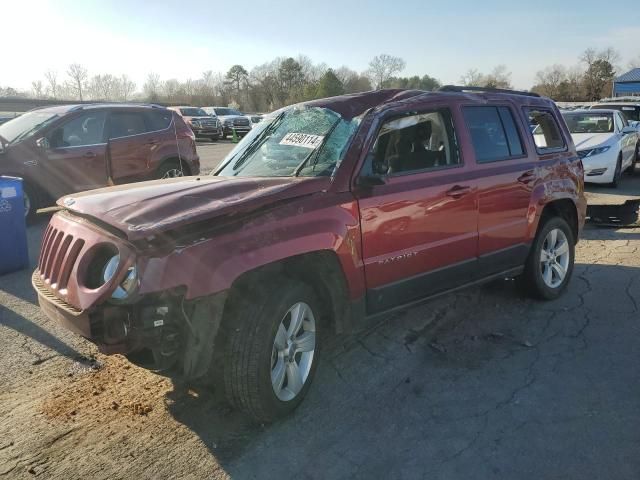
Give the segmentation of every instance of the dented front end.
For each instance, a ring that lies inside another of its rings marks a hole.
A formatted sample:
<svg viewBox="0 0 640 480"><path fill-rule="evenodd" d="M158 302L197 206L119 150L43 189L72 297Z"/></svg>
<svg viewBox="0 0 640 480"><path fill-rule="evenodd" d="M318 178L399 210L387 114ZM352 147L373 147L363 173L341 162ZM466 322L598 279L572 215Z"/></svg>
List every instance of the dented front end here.
<svg viewBox="0 0 640 480"><path fill-rule="evenodd" d="M165 369L180 361L188 377L195 377L204 374L202 365L209 364L216 332L219 326L226 293L222 292L205 299L186 301L181 289L141 294L138 264L134 247L116 231L109 231L64 210L54 215L44 235L38 266L32 277L32 284L38 294L39 304L47 316L96 344L101 352L108 354L121 353L148 368L159 370Z"/></svg>

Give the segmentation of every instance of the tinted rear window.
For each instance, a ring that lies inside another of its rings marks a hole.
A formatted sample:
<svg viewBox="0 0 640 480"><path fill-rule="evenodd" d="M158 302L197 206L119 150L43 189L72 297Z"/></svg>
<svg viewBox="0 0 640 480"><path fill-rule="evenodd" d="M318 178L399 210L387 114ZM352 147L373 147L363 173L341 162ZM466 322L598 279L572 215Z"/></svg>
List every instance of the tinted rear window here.
<svg viewBox="0 0 640 480"><path fill-rule="evenodd" d="M640 121L640 106L635 106L631 105L627 106L621 105L615 105L599 104L593 107L595 109L601 108L621 111L622 113L628 121Z"/></svg>
<svg viewBox="0 0 640 480"><path fill-rule="evenodd" d="M497 107L489 106L477 107L465 107L463 111L464 117L471 136L478 163L483 163L509 159L523 155L523 147L511 112L508 107Z"/></svg>
<svg viewBox="0 0 640 480"><path fill-rule="evenodd" d="M163 130L169 127L172 117L172 112L168 110L153 110L151 111L145 112L145 118L147 125L148 131L156 131Z"/></svg>
<svg viewBox="0 0 640 480"><path fill-rule="evenodd" d="M143 114L140 112L112 112L110 120L110 138L117 138L141 134L147 131Z"/></svg>

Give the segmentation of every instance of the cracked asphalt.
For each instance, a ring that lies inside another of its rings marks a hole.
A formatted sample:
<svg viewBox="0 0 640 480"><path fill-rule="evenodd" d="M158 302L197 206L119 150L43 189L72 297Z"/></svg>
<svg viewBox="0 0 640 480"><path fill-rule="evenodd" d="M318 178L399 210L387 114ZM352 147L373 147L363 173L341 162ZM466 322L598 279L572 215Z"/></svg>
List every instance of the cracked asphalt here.
<svg viewBox="0 0 640 480"><path fill-rule="evenodd" d="M102 357L92 346L45 318L39 311L29 284L30 270L0 276L0 478L224 478L253 479L282 478L327 479L335 478L528 479L640 478L640 229L586 229L578 246L574 276L566 294L555 302L538 302L520 296L513 281L505 280L440 298L422 306L389 317L362 335L332 338L326 348L309 396L293 416L271 426L255 426L223 404L215 393L178 383L128 365L119 357ZM29 228L32 262L35 266L43 224Z"/></svg>

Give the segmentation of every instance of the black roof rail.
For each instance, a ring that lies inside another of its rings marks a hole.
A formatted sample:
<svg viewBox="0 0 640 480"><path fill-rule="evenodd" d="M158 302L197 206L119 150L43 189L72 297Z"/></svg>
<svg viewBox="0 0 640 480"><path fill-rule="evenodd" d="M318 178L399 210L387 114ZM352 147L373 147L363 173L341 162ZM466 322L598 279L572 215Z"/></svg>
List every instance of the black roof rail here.
<svg viewBox="0 0 640 480"><path fill-rule="evenodd" d="M446 85L439 88L438 91L443 92L476 92L499 93L518 95L528 96L533 97L540 97L538 93L524 91L496 88L486 87L470 86L466 86Z"/></svg>

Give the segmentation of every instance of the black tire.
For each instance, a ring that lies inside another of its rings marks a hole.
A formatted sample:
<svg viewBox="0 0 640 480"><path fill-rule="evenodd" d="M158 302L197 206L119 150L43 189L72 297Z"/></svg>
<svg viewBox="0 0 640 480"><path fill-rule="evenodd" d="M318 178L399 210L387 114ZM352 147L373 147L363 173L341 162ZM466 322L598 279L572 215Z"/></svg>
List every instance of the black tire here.
<svg viewBox="0 0 640 480"><path fill-rule="evenodd" d="M214 142L218 141L219 137L216 135L217 136L211 136L210 139L213 143Z"/></svg>
<svg viewBox="0 0 640 480"><path fill-rule="evenodd" d="M172 171L182 171L184 176L189 175L188 169L186 167L183 162L181 169L180 161L174 160L169 160L161 164L156 171L154 178L158 179L162 179ZM167 178L179 177L183 175L175 175Z"/></svg>
<svg viewBox="0 0 640 480"><path fill-rule="evenodd" d="M630 169L632 175L636 175L639 173L638 170L640 167L640 142L638 142L636 146L635 156L634 161L631 166Z"/></svg>
<svg viewBox="0 0 640 480"><path fill-rule="evenodd" d="M622 158L620 154L617 161L616 166L616 168L614 174L613 181L608 185L612 188L617 188L619 185L622 175Z"/></svg>
<svg viewBox="0 0 640 480"><path fill-rule="evenodd" d="M220 137L221 140L226 140L227 136L226 132L223 132Z"/></svg>
<svg viewBox="0 0 640 480"><path fill-rule="evenodd" d="M225 320L227 340L226 362L223 367L225 394L230 404L249 415L254 420L260 423L268 423L291 413L302 401L311 385L318 364L320 347L321 311L319 301L313 290L306 284L286 278L277 278L259 285L255 284L245 289L237 288L229 299L229 310L225 312ZM276 333L288 310L298 302L304 302L310 307L316 320L315 345L309 373L303 383L303 387L295 397L287 401L280 400L276 395L271 381L272 355Z"/></svg>
<svg viewBox="0 0 640 480"><path fill-rule="evenodd" d="M574 267L575 255L575 240L573 232L565 219L561 217L543 217L537 233L527 259L524 272L519 279L520 286L525 294L538 299L547 300L552 300L558 298L565 290L571 278ZM544 243L547 236L553 229L560 229L565 235L568 242L569 254L569 262L566 274L561 284L554 288L549 287L544 281L542 273L542 265L540 259Z"/></svg>
<svg viewBox="0 0 640 480"><path fill-rule="evenodd" d="M29 223L33 222L36 217L36 213L37 209L41 207L41 196L36 188L32 187L29 183L23 181L23 194L25 201L25 220Z"/></svg>

